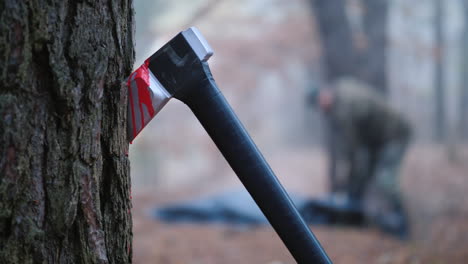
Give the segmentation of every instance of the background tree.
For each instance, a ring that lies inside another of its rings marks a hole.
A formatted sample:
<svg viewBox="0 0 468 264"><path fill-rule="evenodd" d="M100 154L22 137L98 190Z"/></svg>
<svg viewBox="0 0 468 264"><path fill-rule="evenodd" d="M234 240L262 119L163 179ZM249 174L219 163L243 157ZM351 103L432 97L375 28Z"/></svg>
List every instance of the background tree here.
<svg viewBox="0 0 468 264"><path fill-rule="evenodd" d="M342 77L354 77L369 84L383 94L387 92L387 82L386 71L388 0L356 0L352 1L342 0L311 0L312 7L318 26L322 44L323 71L325 75L325 82L331 82ZM329 175L334 180L338 177L339 162L340 158L337 152L337 144L341 144L338 140L335 128L326 125L327 147L329 154ZM354 9L361 11L354 14L349 11ZM338 187L331 186L332 191ZM338 181L332 180L332 183Z"/></svg>
<svg viewBox="0 0 468 264"><path fill-rule="evenodd" d="M446 125L445 121L446 115L444 80L445 76L444 57L444 49L445 45L444 36L444 0L435 0L435 15L434 19L435 41L435 63L434 86L434 104L435 108L434 125L434 136L436 141L442 141L445 137Z"/></svg>
<svg viewBox="0 0 468 264"><path fill-rule="evenodd" d="M0 241L0 263L131 263L131 232L129 163L126 154L128 147L126 136L126 87L120 84L131 71L134 57L132 30L133 22L133 12L130 0L89 1L43 0L26 1L6 0L0 2Z"/></svg>
<svg viewBox="0 0 468 264"><path fill-rule="evenodd" d="M362 80L366 81L378 90L384 94L388 92L387 71L387 49L388 45L387 40L388 28L388 0L362 0L363 12L362 23L364 34L365 44L361 51L357 51L359 76Z"/></svg>
<svg viewBox="0 0 468 264"><path fill-rule="evenodd" d="M347 18L346 11L345 0L337 0L333 1L321 0L311 0L312 5L321 38L321 44L323 65L323 69L325 77L325 81L329 82L344 76L354 75L354 62L354 49L352 45L352 34L349 22Z"/></svg>
<svg viewBox="0 0 468 264"><path fill-rule="evenodd" d="M324 0L311 0L312 5L319 29L322 44L325 78L327 83L343 76L351 76L359 79L371 85L381 92L386 94L387 88L386 72L387 56L387 34L388 0L353 0L355 1L337 0L332 1ZM351 10L358 10L357 14L349 11Z"/></svg>
<svg viewBox="0 0 468 264"><path fill-rule="evenodd" d="M459 126L458 128L460 132L461 138L466 139L468 138L468 0L462 0L462 4L464 16L464 26L462 34L462 51L461 80L462 80L461 87L461 91L459 99Z"/></svg>

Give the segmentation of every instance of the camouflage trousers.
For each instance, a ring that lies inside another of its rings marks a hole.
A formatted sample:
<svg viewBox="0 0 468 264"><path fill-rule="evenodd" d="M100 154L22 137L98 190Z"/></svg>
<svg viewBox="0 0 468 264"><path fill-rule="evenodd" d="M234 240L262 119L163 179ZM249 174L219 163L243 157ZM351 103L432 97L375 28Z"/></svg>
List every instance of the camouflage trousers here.
<svg viewBox="0 0 468 264"><path fill-rule="evenodd" d="M404 209L401 189L400 184L400 170L403 158L408 146L408 139L390 141L382 147L377 149L364 149L358 150L353 158L353 162L349 176L348 189L348 197L352 200L360 203L368 221L376 225L389 232L401 234L402 236L407 234L407 224L406 213Z"/></svg>
<svg viewBox="0 0 468 264"><path fill-rule="evenodd" d="M382 147L377 149L361 148L357 150L351 160L347 191L350 198L360 200L364 198L368 189L372 189L377 192L383 197L397 206L401 206L401 196L399 174L402 161L407 148L408 140L399 140L387 143Z"/></svg>

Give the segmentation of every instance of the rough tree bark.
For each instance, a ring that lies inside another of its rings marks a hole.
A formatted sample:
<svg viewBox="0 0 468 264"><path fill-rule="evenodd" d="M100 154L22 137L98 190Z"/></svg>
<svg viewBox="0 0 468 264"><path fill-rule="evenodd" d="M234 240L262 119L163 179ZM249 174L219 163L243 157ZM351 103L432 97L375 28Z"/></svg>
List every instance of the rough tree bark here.
<svg viewBox="0 0 468 264"><path fill-rule="evenodd" d="M131 232L129 163L126 153L128 146L126 138L126 88L120 83L130 73L134 58L133 41L133 11L130 0L99 0L95 1L43 0L20 1L16 0L2 0L0 4L0 244L0 263L131 263Z"/></svg>

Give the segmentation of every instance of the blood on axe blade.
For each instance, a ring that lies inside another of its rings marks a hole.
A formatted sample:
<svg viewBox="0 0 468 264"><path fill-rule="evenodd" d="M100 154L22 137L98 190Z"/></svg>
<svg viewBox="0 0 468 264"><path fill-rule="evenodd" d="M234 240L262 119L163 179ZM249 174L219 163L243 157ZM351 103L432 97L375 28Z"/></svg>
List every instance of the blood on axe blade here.
<svg viewBox="0 0 468 264"><path fill-rule="evenodd" d="M154 54L128 78L129 98L128 133L130 143L134 139L169 100L173 97L183 102L191 109L264 214L297 262L302 264L321 263L332 263L327 255L300 215L286 192L226 100L217 86L210 71L207 61L213 53L212 49L198 30L193 27L178 34Z"/></svg>

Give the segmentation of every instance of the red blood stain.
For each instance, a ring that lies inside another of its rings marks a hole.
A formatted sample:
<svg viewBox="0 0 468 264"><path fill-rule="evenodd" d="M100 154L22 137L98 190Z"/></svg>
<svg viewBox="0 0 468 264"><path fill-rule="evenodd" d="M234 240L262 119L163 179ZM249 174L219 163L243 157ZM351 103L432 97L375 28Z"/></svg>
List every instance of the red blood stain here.
<svg viewBox="0 0 468 264"><path fill-rule="evenodd" d="M150 84L149 77L149 71L148 67L149 63L149 60L146 60L144 64L142 65L132 74L136 74L134 79L137 85L138 89L139 105L141 117L143 124L141 129L137 131L136 127L135 118L135 114L133 108L133 101L132 94L133 93L129 92L130 96L131 112L132 116L133 132L134 138L142 130L145 125L144 122L144 117L143 104L145 105L151 117L155 115L155 110L154 110L151 98L151 92L149 88ZM127 82L128 88L130 92L131 86L131 78L129 78Z"/></svg>

